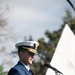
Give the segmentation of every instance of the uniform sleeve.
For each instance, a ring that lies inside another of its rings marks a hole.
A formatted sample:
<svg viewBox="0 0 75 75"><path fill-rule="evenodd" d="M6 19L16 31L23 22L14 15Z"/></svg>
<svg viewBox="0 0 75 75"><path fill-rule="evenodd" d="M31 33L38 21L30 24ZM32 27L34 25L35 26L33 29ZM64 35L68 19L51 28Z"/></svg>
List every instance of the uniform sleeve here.
<svg viewBox="0 0 75 75"><path fill-rule="evenodd" d="M11 68L13 69L10 69L7 75L21 75L17 69Z"/></svg>

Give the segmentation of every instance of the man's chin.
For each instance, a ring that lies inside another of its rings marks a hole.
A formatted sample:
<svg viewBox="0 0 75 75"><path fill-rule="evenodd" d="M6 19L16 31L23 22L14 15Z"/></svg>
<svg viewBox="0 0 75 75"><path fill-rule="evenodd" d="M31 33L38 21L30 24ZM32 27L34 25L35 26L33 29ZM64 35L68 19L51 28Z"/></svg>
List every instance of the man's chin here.
<svg viewBox="0 0 75 75"><path fill-rule="evenodd" d="M29 63L32 64L32 62Z"/></svg>

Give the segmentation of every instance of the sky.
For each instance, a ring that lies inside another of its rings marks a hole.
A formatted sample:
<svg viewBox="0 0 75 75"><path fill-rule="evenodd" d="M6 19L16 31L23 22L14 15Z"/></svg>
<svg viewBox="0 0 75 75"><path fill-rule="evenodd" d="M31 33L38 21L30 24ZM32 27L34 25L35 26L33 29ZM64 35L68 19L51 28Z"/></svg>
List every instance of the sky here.
<svg viewBox="0 0 75 75"><path fill-rule="evenodd" d="M2 0L2 1L0 0L1 1L1 5L4 6L2 7L9 6L9 11L6 15L6 16L8 20L8 24L16 34L16 35L20 35L22 39L23 37L24 39L24 35L25 36L29 37L30 34L34 40L38 40L39 38L44 37L46 40L46 38L45 34L46 30L52 31L51 32L55 30L58 30L61 26L63 22L62 23L62 18L66 15L65 10L68 9L73 13L74 16L75 14L75 12L74 11L67 1L68 0ZM74 0L72 0L71 1L74 5Z"/></svg>

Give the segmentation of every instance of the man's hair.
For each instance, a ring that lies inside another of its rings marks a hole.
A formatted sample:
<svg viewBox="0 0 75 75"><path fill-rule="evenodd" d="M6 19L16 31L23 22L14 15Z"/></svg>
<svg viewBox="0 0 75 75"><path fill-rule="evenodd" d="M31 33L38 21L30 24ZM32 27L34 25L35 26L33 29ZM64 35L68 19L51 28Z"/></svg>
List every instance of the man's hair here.
<svg viewBox="0 0 75 75"><path fill-rule="evenodd" d="M20 57L20 52L24 52L28 49L25 49L21 46L19 46L18 49L18 54Z"/></svg>

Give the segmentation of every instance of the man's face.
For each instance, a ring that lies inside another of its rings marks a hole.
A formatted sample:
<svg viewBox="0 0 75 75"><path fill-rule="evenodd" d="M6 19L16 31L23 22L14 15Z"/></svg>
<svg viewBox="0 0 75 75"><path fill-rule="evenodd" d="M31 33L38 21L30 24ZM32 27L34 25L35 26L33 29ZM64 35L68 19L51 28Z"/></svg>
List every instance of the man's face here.
<svg viewBox="0 0 75 75"><path fill-rule="evenodd" d="M32 64L32 63L34 59L34 53L32 53L28 51L24 50L26 51L23 51L20 53L20 57L21 61L27 65Z"/></svg>

